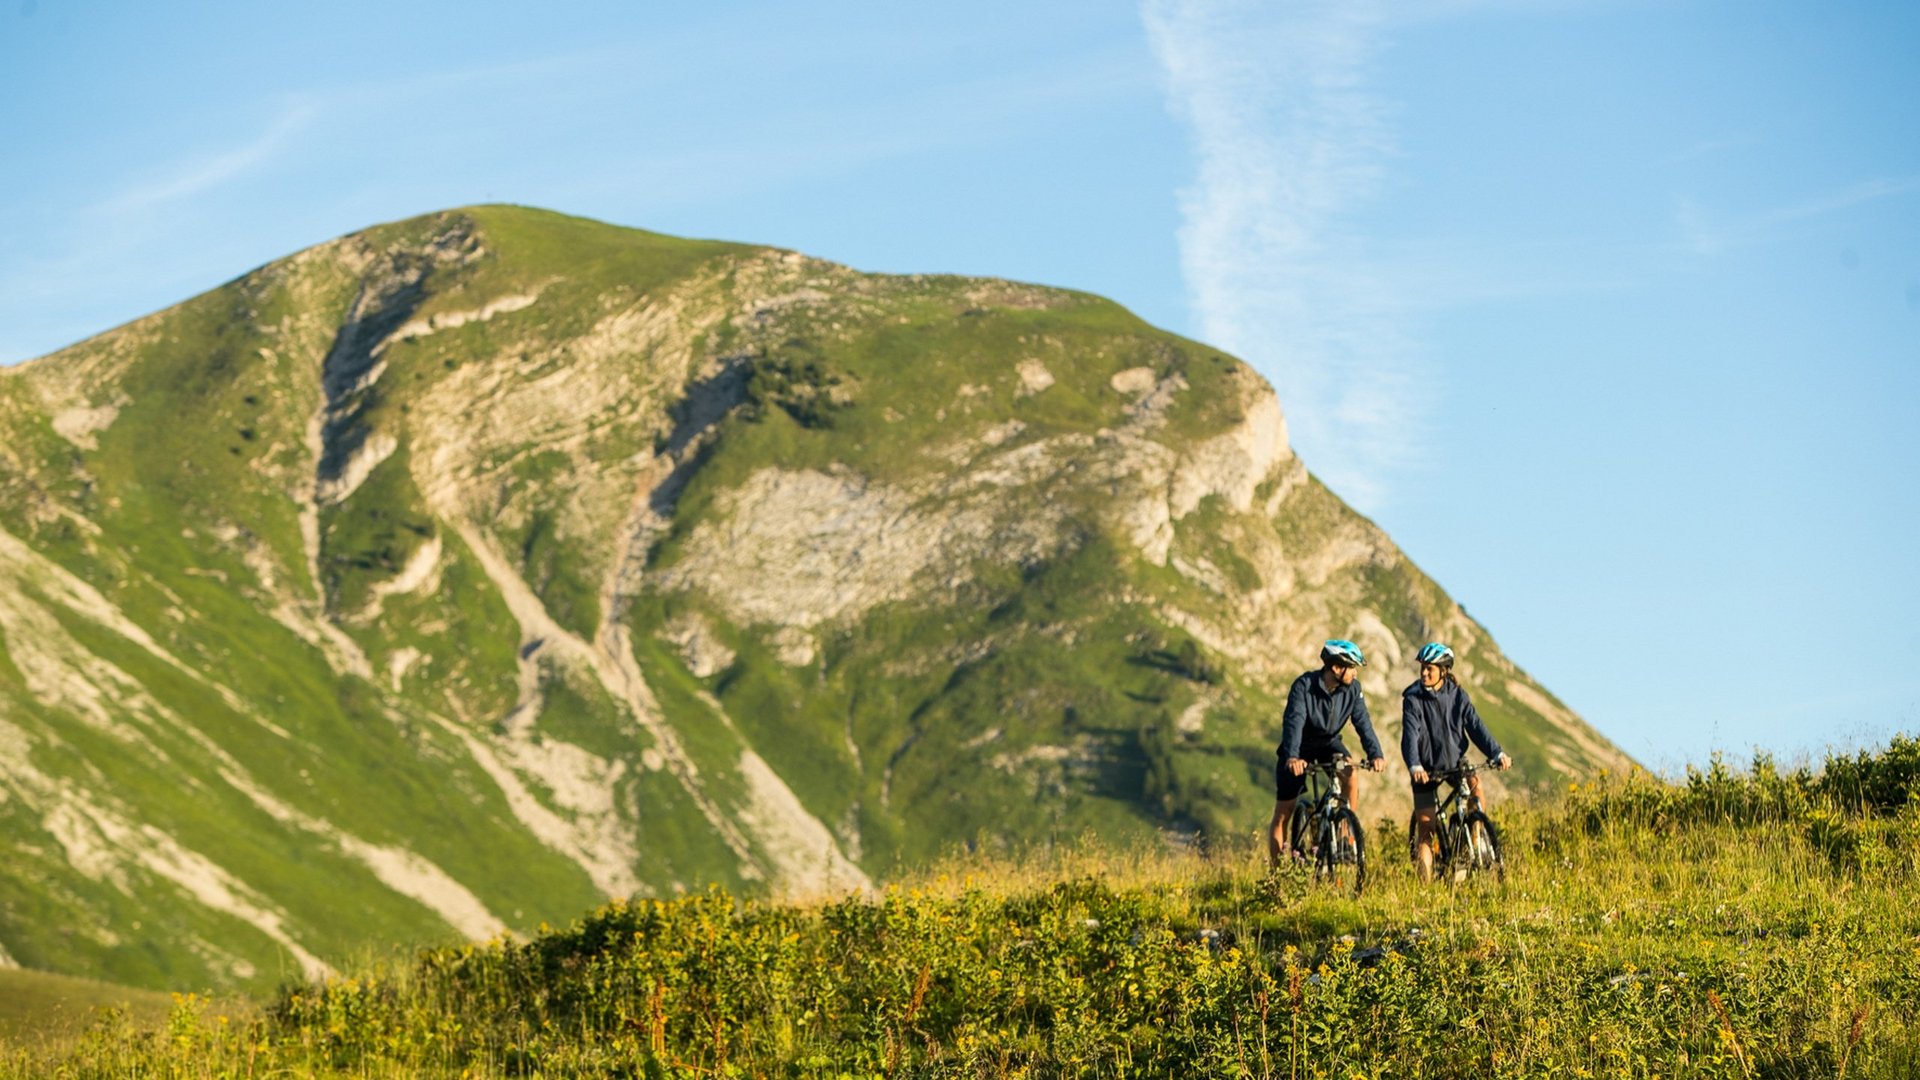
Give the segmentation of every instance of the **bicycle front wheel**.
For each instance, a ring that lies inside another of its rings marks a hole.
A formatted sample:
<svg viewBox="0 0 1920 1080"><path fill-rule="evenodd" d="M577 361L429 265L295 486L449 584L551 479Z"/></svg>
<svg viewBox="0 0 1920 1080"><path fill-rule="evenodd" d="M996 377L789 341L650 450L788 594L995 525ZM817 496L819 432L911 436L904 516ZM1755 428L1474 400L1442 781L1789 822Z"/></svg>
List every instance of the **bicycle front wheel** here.
<svg viewBox="0 0 1920 1080"><path fill-rule="evenodd" d="M1323 825L1321 842L1316 857L1316 878L1343 889L1349 888L1356 898L1365 886L1366 873L1364 832L1356 815L1350 810L1342 809Z"/></svg>
<svg viewBox="0 0 1920 1080"><path fill-rule="evenodd" d="M1450 881L1459 881L1467 875L1467 865L1468 837L1462 820L1455 815L1438 826L1436 832L1436 850L1435 861L1436 875Z"/></svg>
<svg viewBox="0 0 1920 1080"><path fill-rule="evenodd" d="M1480 811L1474 811L1467 816L1465 824L1465 850L1461 853L1469 874L1489 875L1496 881L1504 881L1504 858L1498 830L1488 817Z"/></svg>
<svg viewBox="0 0 1920 1080"><path fill-rule="evenodd" d="M1295 804L1286 828L1289 846L1294 858L1305 860L1315 840L1314 815L1304 799Z"/></svg>

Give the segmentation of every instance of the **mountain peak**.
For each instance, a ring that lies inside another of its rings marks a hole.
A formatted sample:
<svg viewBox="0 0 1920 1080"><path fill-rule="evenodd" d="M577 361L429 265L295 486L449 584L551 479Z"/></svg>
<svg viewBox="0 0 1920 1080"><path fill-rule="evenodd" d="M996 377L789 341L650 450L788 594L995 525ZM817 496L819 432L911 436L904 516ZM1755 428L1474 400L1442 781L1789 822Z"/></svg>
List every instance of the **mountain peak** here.
<svg viewBox="0 0 1920 1080"><path fill-rule="evenodd" d="M610 895L671 893L713 881L794 895L859 888L959 842L1186 832L1232 843L1266 820L1281 704L1325 636L1350 637L1374 657L1363 679L1384 742L1397 734L1396 696L1422 641L1449 640L1481 712L1520 762L1520 785L1624 763L1621 754L1503 656L1490 637L1371 524L1330 494L1289 450L1280 402L1248 366L1087 294L974 277L868 274L778 249L674 238L516 206L476 206L378 226L312 248L0 377L0 735L0 822L17 851L0 882L81 934L0 911L0 944L21 963L145 984L271 981L280 956L317 971L373 938L486 934L568 916ZM1388 777L1371 804L1404 800L1403 779Z"/></svg>

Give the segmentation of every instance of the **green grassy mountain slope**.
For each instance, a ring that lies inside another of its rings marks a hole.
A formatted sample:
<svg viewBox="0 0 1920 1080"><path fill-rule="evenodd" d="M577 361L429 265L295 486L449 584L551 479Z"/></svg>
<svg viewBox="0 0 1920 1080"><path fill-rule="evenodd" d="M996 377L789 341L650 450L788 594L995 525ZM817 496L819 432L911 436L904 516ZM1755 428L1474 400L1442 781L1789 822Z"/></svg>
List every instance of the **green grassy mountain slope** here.
<svg viewBox="0 0 1920 1080"><path fill-rule="evenodd" d="M1624 762L1616 750L1500 654L1490 637L1369 523L1329 494L1290 453L1273 391L1238 360L1155 329L1099 297L983 279L875 276L768 248L685 241L522 208L479 207L381 226L291 256L182 304L0 375L0 911L0 947L19 964L143 985L262 984L325 971L367 941L481 936L567 917L610 896L669 894L709 882L793 895L859 887L964 839L1099 835L1120 841L1170 828L1236 838L1265 821L1279 702L1326 635L1352 636L1376 658L1365 679L1385 741L1397 738L1397 695L1421 641L1450 640L1482 712L1521 762L1520 785Z"/></svg>
<svg viewBox="0 0 1920 1080"><path fill-rule="evenodd" d="M1494 807L1504 852L1503 873L1462 868L1422 884L1404 860L1399 822L1383 822L1361 894L1297 868L1271 875L1253 849L1204 853L1163 845L1054 847L1014 859L987 852L957 853L873 895L794 903L736 896L716 887L668 900L616 901L529 939L422 949L361 965L349 976L287 987L270 1002L180 994L172 1010L62 1038L74 1012L47 1009L49 985L8 1030L0 1006L0 1078L61 1076L918 1077L1572 1078L1879 1078L1907 1080L1920 1072L1920 954L1911 902L1920 856L1920 742L1897 735L1886 748L1784 773L1763 756L1744 772L1716 763L1671 785L1637 771Z"/></svg>
<svg viewBox="0 0 1920 1080"><path fill-rule="evenodd" d="M54 1050L72 1044L100 1024L107 1010L113 1010L130 1027L153 1028L165 1023L177 1004L169 995L155 991L130 988L69 976L15 969L0 969L0 1044Z"/></svg>

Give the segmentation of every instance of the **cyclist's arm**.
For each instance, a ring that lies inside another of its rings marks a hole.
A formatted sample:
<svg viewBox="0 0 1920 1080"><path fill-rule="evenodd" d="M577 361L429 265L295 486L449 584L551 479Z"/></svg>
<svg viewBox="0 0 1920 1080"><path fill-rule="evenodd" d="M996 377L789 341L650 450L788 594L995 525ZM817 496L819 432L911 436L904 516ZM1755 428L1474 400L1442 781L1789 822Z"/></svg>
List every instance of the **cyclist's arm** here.
<svg viewBox="0 0 1920 1080"><path fill-rule="evenodd" d="M1460 694L1463 726L1469 738L1491 763L1505 756L1505 752L1494 738L1463 689Z"/></svg>
<svg viewBox="0 0 1920 1080"><path fill-rule="evenodd" d="M1367 757L1371 762L1383 759L1384 755L1381 745L1373 729L1369 712L1363 694L1356 692L1354 696L1354 711L1352 715L1352 723L1359 733Z"/></svg>
<svg viewBox="0 0 1920 1080"><path fill-rule="evenodd" d="M1304 731L1306 706L1302 684L1297 680L1289 692L1283 716L1283 725L1279 750L1281 758L1289 760L1298 758Z"/></svg>
<svg viewBox="0 0 1920 1080"><path fill-rule="evenodd" d="M1403 706L1400 745L1403 760L1411 774L1418 771L1424 771L1423 761L1424 749L1424 725L1414 709L1408 707L1407 700L1403 695Z"/></svg>

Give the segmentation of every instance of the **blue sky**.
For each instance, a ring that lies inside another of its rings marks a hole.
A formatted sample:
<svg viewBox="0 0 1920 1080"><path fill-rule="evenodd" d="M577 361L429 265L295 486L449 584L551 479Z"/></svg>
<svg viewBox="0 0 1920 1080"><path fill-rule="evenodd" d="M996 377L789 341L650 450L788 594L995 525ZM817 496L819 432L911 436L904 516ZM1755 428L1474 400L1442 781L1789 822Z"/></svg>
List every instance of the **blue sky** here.
<svg viewBox="0 0 1920 1080"><path fill-rule="evenodd" d="M1661 768L1760 746L1791 756L1920 730L1919 434L1907 416L1920 392L1920 4L1867 2L1483 0L893 4L106 3L89 0L0 0L0 364L37 356L203 290L294 250L379 221L488 200L536 205L667 232L782 245L871 270L980 273L1090 290L1251 361L1278 386L1298 452L1488 626L1510 654L1640 760Z"/></svg>

